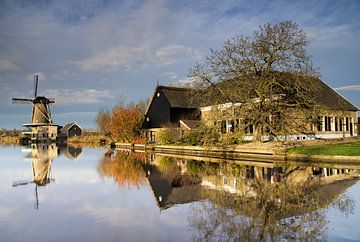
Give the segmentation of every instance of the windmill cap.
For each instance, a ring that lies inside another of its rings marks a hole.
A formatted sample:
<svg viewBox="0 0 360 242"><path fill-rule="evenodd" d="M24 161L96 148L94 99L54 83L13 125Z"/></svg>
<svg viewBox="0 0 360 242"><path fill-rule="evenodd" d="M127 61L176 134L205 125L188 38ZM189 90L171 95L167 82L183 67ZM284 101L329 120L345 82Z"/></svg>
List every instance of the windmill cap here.
<svg viewBox="0 0 360 242"><path fill-rule="evenodd" d="M54 101L45 97L41 96L36 97L33 101L35 103L41 102L44 103L53 103Z"/></svg>

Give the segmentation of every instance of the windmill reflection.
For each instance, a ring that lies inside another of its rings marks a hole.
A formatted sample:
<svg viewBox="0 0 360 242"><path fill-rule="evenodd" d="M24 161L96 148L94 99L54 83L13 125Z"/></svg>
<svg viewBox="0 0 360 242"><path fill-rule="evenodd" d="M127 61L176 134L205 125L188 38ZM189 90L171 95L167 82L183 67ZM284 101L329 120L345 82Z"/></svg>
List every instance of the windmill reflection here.
<svg viewBox="0 0 360 242"><path fill-rule="evenodd" d="M63 155L70 159L77 159L82 152L82 148L77 148L65 145L58 146L55 144L50 144L36 143L29 146L23 149L23 151L28 152L28 155L24 158L31 161L32 173L32 179L27 180L23 181L19 181L13 182L12 186L14 187L26 185L31 184L35 184L35 197L34 208L37 209L39 208L39 198L38 187L46 186L46 185L55 181L56 180L52 177L51 168L53 160L59 156L59 155Z"/></svg>

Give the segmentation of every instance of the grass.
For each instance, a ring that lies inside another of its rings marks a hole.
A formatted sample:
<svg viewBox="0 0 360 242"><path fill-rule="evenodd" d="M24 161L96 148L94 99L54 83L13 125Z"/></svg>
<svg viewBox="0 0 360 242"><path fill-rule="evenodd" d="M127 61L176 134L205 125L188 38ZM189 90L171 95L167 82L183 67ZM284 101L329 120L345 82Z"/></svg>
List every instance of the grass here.
<svg viewBox="0 0 360 242"><path fill-rule="evenodd" d="M289 154L296 154L317 155L338 156L360 156L360 142L356 142L352 143L338 144L329 145L307 146L300 146L291 148L287 150L288 155Z"/></svg>
<svg viewBox="0 0 360 242"><path fill-rule="evenodd" d="M99 144L102 142L107 143L111 142L109 138L102 135L94 134L86 134L84 135L71 137L68 139L68 143L71 144Z"/></svg>

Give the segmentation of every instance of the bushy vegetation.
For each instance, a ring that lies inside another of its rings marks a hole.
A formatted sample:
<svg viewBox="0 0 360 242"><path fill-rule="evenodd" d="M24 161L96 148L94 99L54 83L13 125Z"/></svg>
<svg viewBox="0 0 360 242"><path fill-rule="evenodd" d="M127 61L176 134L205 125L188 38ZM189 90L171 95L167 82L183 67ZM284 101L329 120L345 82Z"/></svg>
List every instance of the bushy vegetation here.
<svg viewBox="0 0 360 242"><path fill-rule="evenodd" d="M112 112L107 124L108 128L112 138L118 141L125 142L131 142L135 136L140 135L141 131L141 125L143 120L143 116L137 108L128 106L118 105L120 106L115 107Z"/></svg>
<svg viewBox="0 0 360 242"><path fill-rule="evenodd" d="M110 137L113 141L128 142L134 142L134 140L139 140L139 137L141 137L141 126L144 117L143 112L143 104L133 104L125 105L122 101L118 105L113 108L111 112L105 109L100 110L96 118L96 122L98 127L99 132L103 135Z"/></svg>
<svg viewBox="0 0 360 242"><path fill-rule="evenodd" d="M243 140L243 134L238 132L236 133L227 133L221 136L220 141L220 143L225 145L240 144Z"/></svg>
<svg viewBox="0 0 360 242"><path fill-rule="evenodd" d="M67 142L73 144L103 144L110 143L111 141L111 139L107 136L96 133L84 133L83 135L79 136L75 136L68 138Z"/></svg>
<svg viewBox="0 0 360 242"><path fill-rule="evenodd" d="M201 126L193 130L184 138L184 142L189 145L211 145L215 144L219 141L220 137L220 135L218 131L215 127L210 127L205 125L201 125Z"/></svg>
<svg viewBox="0 0 360 242"><path fill-rule="evenodd" d="M180 130L178 128L170 127L165 127L164 129L160 131L159 136L159 144L165 145L170 144L172 144L178 141L180 137L180 133L179 135Z"/></svg>

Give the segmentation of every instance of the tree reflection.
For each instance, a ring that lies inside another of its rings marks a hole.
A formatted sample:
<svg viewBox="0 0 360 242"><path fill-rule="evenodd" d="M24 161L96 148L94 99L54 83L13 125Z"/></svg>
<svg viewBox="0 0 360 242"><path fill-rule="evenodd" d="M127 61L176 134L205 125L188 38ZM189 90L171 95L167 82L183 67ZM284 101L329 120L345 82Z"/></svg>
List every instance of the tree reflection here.
<svg viewBox="0 0 360 242"><path fill-rule="evenodd" d="M349 197L339 196L345 189L354 183L354 181L340 181L324 184L319 177L308 176L308 179L301 179L295 182L291 176L296 171L302 171L306 174L308 168L291 167L285 167L279 178L280 182L273 183L258 178L242 180L252 192L236 193L230 193L223 190L203 189L204 196L207 200L192 205L192 210L188 218L190 223L197 231L193 240L238 241L249 241L308 240L325 240L326 219L324 208L331 206L337 208L345 215L352 212L355 203ZM236 166L232 170L225 166L220 170L223 175L239 174L243 168ZM206 168L195 168L205 173Z"/></svg>
<svg viewBox="0 0 360 242"><path fill-rule="evenodd" d="M120 186L125 186L126 184L129 188L131 186L135 186L138 188L141 186L145 179L145 174L142 163L139 159L138 155L134 155L134 153L128 152L117 152L114 156L113 151L109 151L100 159L98 167L98 171L101 177L109 177L113 178L116 183Z"/></svg>

